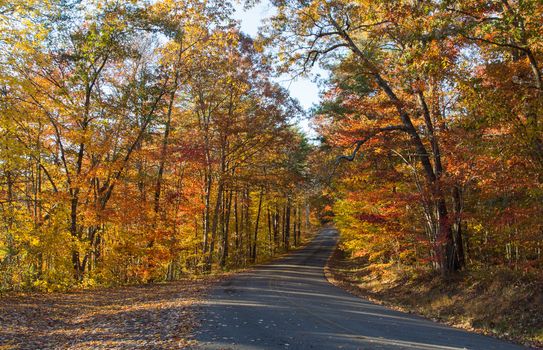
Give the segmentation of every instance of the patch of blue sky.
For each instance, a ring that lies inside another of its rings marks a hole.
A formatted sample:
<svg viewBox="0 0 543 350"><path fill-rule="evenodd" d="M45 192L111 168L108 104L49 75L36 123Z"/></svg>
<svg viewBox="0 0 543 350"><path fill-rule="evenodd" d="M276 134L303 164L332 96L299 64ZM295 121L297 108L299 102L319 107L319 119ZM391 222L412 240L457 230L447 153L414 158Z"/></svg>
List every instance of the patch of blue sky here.
<svg viewBox="0 0 543 350"><path fill-rule="evenodd" d="M323 77L327 77L327 72L316 65L307 76L301 76L295 77L287 73L275 78L276 82L288 90L291 96L297 99L306 112L306 117L299 120L298 123L301 129L311 138L317 136L311 127L309 116L311 108L319 104L321 97L319 85L317 81L318 76ZM257 36L259 28L263 25L263 21L273 15L275 11L273 5L264 0L249 9L244 8L243 4L236 4L235 9L234 18L240 22L241 31L253 37Z"/></svg>

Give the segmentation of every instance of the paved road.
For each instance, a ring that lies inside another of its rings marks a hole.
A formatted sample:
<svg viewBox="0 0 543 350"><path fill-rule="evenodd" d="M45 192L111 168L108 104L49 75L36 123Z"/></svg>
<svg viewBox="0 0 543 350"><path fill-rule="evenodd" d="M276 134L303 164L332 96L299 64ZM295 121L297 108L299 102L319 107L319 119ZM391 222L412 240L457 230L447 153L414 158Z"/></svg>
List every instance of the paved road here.
<svg viewBox="0 0 543 350"><path fill-rule="evenodd" d="M356 297L328 283L322 270L336 243L337 230L324 227L314 241L305 248L285 258L229 280L215 290L204 306L202 326L197 335L201 349L233 349L237 350L276 349L482 349L523 349L518 346L491 338L447 327L416 316L391 310Z"/></svg>

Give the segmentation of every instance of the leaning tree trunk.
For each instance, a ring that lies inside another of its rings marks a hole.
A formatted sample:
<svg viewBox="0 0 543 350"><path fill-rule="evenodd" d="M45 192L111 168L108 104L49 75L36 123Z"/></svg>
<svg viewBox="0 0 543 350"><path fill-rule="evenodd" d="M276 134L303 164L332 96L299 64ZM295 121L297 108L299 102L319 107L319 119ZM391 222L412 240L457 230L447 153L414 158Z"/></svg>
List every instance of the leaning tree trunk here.
<svg viewBox="0 0 543 350"><path fill-rule="evenodd" d="M437 223L439 227L437 240L438 244L436 248L440 266L444 274L454 271L459 266L454 248L453 237L445 200L445 196L441 187L439 177L441 170L440 156L437 142L433 134L430 141L433 148L434 158L436 169L432 165L429 153L419 134L419 129L413 124L409 113L405 106L405 104L396 94L389 83L381 74L380 68L373 63L367 56L365 52L359 47L347 31L347 29L330 16L329 18L331 25L335 28L336 32L341 38L343 42L353 53L358 59L363 69L365 74L370 76L387 97L392 106L395 108L401 123L401 129L397 126L391 126L388 128L382 128L383 131L400 130L407 133L410 137L411 143L415 149L423 169L428 187L432 190L435 199L435 203L439 218ZM426 123L431 120L428 119L428 111L427 106L421 104ZM431 124L427 127L429 132L433 132L433 128ZM420 103L425 101L420 101L421 94L415 94ZM356 152L360 146L367 139L357 144ZM354 156L347 158L351 161Z"/></svg>

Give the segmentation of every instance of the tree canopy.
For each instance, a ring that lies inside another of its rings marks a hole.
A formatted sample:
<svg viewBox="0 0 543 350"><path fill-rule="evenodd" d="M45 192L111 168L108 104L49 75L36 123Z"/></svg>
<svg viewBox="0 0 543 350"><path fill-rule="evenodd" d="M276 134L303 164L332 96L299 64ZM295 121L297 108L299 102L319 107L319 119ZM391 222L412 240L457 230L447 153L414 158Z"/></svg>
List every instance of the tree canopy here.
<svg viewBox="0 0 543 350"><path fill-rule="evenodd" d="M315 62L330 68L332 75L323 102L316 112L320 133L327 150L336 150L330 161L353 161L351 166L340 165L332 184L335 220L344 234L349 250L382 262L427 263L446 274L470 265L490 263L518 267L541 266L541 155L542 129L539 116L542 112L541 75L542 44L541 35L543 6L536 1L320 1L274 0L278 10L264 36L268 43L278 43L279 62L287 70L306 72Z"/></svg>
<svg viewBox="0 0 543 350"><path fill-rule="evenodd" d="M243 35L231 19L232 6L221 1L137 1L124 2L90 1L6 2L1 4L1 47L0 84L2 91L0 106L0 223L0 288L32 288L55 289L83 285L171 280L184 275L243 265L268 258L300 242L302 229L307 232L304 162L307 154L305 136L293 126L301 110L287 92L272 80L272 69L251 38Z"/></svg>

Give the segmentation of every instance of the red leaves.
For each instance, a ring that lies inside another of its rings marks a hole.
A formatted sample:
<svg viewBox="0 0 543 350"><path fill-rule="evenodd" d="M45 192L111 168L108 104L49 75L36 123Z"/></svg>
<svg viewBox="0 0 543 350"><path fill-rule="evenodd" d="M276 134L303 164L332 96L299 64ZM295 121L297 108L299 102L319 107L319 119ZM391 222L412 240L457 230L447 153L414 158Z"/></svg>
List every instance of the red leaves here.
<svg viewBox="0 0 543 350"><path fill-rule="evenodd" d="M381 215L368 213L360 213L355 215L356 218L361 221L371 224L383 224L387 222L387 219Z"/></svg>

